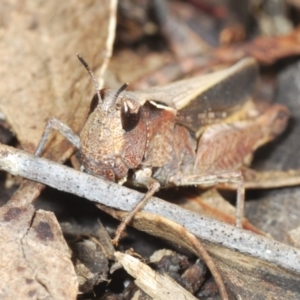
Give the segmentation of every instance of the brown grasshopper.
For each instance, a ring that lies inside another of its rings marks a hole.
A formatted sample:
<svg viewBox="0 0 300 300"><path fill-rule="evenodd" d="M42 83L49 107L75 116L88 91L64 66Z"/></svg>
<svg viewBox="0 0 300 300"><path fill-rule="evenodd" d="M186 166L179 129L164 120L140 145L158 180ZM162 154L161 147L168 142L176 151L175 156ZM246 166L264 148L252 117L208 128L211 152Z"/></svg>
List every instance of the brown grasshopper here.
<svg viewBox="0 0 300 300"><path fill-rule="evenodd" d="M179 81L164 86L152 88L146 91L127 92L125 83L119 90L102 89L99 91L95 78L84 60L78 56L91 75L97 91L91 102L89 115L79 135L75 134L68 126L53 118L47 124L35 155L40 155L51 129L59 130L79 150L83 171L121 183L129 180L133 185L146 187L148 191L132 212L128 214L118 228L113 242L117 243L122 232L133 217L153 194L162 187L194 185L208 186L220 183L234 183L237 187L237 226L241 226L243 211L244 193L242 173L238 170L252 154L255 149L264 143L273 139L285 129L289 114L285 106L273 105L265 113L247 122L237 121L231 124L221 123L209 126L203 133L196 133L201 126L226 118L246 102L252 92L258 77L257 65L254 59L247 58L229 68L193 78Z"/></svg>

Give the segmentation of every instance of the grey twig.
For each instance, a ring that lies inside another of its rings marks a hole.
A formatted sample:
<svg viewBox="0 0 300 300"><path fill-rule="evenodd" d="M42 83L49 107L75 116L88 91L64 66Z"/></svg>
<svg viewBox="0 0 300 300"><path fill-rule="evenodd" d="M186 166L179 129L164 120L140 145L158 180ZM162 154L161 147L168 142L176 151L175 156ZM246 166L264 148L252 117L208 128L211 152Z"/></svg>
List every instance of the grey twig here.
<svg viewBox="0 0 300 300"><path fill-rule="evenodd" d="M0 145L0 169L17 176L21 176L47 185L62 191L68 192L85 198L91 201L125 211L130 211L144 195L136 191L102 179L77 171L73 169L45 159L36 157L23 151L4 145ZM178 206L157 198L153 196L144 208L144 211L165 217L183 226L193 234L202 240L225 247L268 262L275 264L280 267L300 274L300 250L281 243L226 224L200 215L184 209Z"/></svg>

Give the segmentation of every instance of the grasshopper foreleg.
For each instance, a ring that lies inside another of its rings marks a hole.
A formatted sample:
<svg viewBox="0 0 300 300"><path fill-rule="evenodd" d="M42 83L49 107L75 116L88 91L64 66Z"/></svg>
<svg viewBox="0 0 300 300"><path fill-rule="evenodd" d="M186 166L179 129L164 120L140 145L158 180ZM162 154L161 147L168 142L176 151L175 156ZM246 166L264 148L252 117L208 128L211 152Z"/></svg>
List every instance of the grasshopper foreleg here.
<svg viewBox="0 0 300 300"><path fill-rule="evenodd" d="M131 221L134 217L137 212L141 211L147 202L160 187L160 183L156 180L151 177L152 173L150 169L146 169L140 170L135 173L134 180L136 184L147 187L148 191L147 192L144 196L137 204L124 218L118 227L115 233L115 236L112 242L115 245L117 245L121 235L125 229L126 227Z"/></svg>
<svg viewBox="0 0 300 300"><path fill-rule="evenodd" d="M44 148L46 142L51 131L51 129L54 129L58 131L69 141L78 149L79 149L81 144L79 136L73 132L73 130L68 126L55 118L51 118L46 125L43 134L35 152L35 156L40 156Z"/></svg>
<svg viewBox="0 0 300 300"><path fill-rule="evenodd" d="M236 185L237 189L237 193L236 216L236 227L242 227L242 223L244 212L245 190L244 186L244 182L242 174L240 171L223 171L221 172L210 173L187 175L183 176L177 179L175 184L183 186L192 185L209 186L216 185L222 183L232 183Z"/></svg>

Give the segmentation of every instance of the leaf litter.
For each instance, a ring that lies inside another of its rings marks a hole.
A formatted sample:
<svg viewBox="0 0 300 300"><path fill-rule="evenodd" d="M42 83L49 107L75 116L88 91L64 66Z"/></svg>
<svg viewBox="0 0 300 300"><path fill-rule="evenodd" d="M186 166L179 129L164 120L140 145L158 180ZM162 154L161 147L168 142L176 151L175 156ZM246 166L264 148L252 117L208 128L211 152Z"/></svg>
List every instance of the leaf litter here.
<svg viewBox="0 0 300 300"><path fill-rule="evenodd" d="M86 4L70 3L66 4L54 2L41 5L31 2L21 5L11 0L3 12L4 17L1 32L1 74L5 81L0 90L1 98L0 107L17 138L22 148L32 153L38 142L47 119L54 116L63 121L75 130L79 130L85 118L93 91L91 82L84 69L77 61L76 53L80 52L96 68L100 66L106 56L109 21L109 1L99 4L96 0ZM264 240L268 246L265 258L262 254L264 249L257 247L261 254L258 259L245 250L247 243L242 239L233 247L216 245L216 241L207 236L197 235L206 241L208 250L217 263L228 287L233 293L247 298L272 295L279 300L282 295L287 299L297 299L299 293L298 284L298 270L279 263L275 266L266 258L270 252L280 251L282 257L294 249L283 248L277 251L272 241ZM240 47L235 45L217 48L213 55L203 58L201 66L208 70L203 61L213 66L221 62L233 62L246 55L252 54L263 63L272 63L280 58L298 53L298 28L286 36L267 38L262 37ZM127 49L118 53L114 56L106 78L108 87L115 87L122 81L135 81L141 75L166 64L174 56L167 53L147 53L143 50L131 54L130 63L124 51L132 51ZM4 215L11 208L24 208L31 212L29 219L34 221L26 227L28 238L35 225L34 220L40 217L29 205L38 195L43 185L27 182L19 192L19 202L16 201L16 195L2 211ZM175 230L174 237L168 239L180 245L182 236L180 230L176 230L176 226L163 219L147 217L140 213L133 226L160 237L166 237L165 232ZM53 134L44 156L63 163L71 154L74 149L59 135ZM57 299L74 299L77 285L69 260L67 268L73 292L68 296L55 294L60 283L54 271L49 271L53 276L54 284L50 285L47 292ZM48 221L54 240L61 237L54 218L46 214L41 218ZM7 245L11 245L10 239L23 227L26 217L22 218L7 240ZM129 71L136 60L137 65L146 61L142 71L135 73ZM53 242L54 246L62 245L62 257L68 257L64 241ZM237 229L225 227L219 231L229 238L229 231ZM40 271L40 276L35 283L39 289L44 272ZM261 240L253 235L253 243L248 250ZM38 262L33 263L38 266L46 256L42 254ZM111 199L112 207L120 199ZM159 204L158 212L164 208L164 204ZM153 230L160 225L165 230ZM46 293L42 288L38 293ZM177 214L185 215L183 210ZM151 62L155 60L155 68ZM117 212L110 212L117 216ZM293 258L298 260L297 255Z"/></svg>

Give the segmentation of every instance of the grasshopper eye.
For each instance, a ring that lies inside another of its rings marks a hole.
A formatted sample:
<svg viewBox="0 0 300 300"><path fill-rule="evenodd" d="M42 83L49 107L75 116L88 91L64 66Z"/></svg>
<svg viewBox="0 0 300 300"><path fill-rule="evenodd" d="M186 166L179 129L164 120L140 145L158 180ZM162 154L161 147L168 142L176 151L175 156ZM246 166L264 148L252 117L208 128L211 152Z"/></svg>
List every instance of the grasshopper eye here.
<svg viewBox="0 0 300 300"><path fill-rule="evenodd" d="M126 131L130 131L134 129L138 124L140 119L140 107L133 106L131 102L124 101L122 104L121 111L121 118L122 128Z"/></svg>

